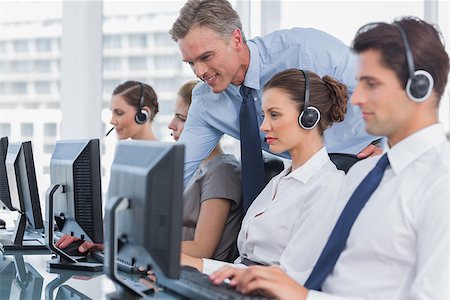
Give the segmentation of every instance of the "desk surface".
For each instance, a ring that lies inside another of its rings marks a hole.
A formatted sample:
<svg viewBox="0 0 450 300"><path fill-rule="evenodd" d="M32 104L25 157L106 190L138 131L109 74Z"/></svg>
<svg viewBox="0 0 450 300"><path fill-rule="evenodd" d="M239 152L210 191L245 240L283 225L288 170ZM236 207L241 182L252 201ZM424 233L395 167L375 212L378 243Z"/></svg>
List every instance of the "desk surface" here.
<svg viewBox="0 0 450 300"><path fill-rule="evenodd" d="M30 254L29 252L19 251L17 252L0 255L0 299L107 299L107 295L116 291L115 284L104 274L100 272L83 272L71 270L53 270L48 273L46 263L51 258L51 254ZM155 298L168 298L177 299L177 295L165 290L161 290L153 294Z"/></svg>

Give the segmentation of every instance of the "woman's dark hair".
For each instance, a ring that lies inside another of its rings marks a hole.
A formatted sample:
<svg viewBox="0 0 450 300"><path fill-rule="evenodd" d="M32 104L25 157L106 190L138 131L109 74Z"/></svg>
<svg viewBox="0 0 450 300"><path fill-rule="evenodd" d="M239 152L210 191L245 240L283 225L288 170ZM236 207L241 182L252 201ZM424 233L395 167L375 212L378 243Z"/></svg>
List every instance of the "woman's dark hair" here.
<svg viewBox="0 0 450 300"><path fill-rule="evenodd" d="M394 72L405 89L409 74L405 46L402 39L400 31L394 24L400 26L407 36L408 43L412 53L415 70L424 70L430 73L434 80L434 90L440 100L444 91L447 81L449 70L449 57L445 50L441 33L432 25L416 17L404 17L393 22L393 24L383 23L373 23L367 24L360 28L357 33L353 42L353 48L356 53L360 53L371 49L379 51L381 56L381 63Z"/></svg>
<svg viewBox="0 0 450 300"><path fill-rule="evenodd" d="M346 86L328 75L321 78L316 74L310 71L304 71L308 73L310 84L310 91L309 106L313 106L320 110L321 118L317 126L322 135L325 129L329 127L335 122L339 122L343 121L347 110L347 100L348 98ZM289 69L274 75L264 87L264 91L274 87L282 90L288 94L293 102L297 104L299 115L303 111L305 91L305 78L303 73L297 69Z"/></svg>
<svg viewBox="0 0 450 300"><path fill-rule="evenodd" d="M186 104L190 106L192 101L192 91L193 89L199 81L195 80L190 80L181 86L177 94Z"/></svg>
<svg viewBox="0 0 450 300"><path fill-rule="evenodd" d="M158 106L157 96L154 90L151 86L144 83L139 82L135 81L126 81L115 88L113 92L113 96L118 95L122 96L129 105L136 107L136 109L139 109L141 98L143 95L143 102L142 106L146 106L150 108L149 120L152 121L159 110L159 104ZM142 96L141 93L141 84L142 86Z"/></svg>

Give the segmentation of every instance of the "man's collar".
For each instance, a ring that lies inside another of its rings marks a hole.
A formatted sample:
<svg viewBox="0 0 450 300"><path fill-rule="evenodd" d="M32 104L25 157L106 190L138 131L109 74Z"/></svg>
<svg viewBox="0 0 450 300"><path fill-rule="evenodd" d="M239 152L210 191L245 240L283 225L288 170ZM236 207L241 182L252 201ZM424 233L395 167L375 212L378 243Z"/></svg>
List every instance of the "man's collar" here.
<svg viewBox="0 0 450 300"><path fill-rule="evenodd" d="M247 41L247 45L250 53L250 59L248 68L244 79L244 83L243 84L248 87L252 88L256 90L260 90L261 89L260 80L260 72L259 55L259 51L255 43L251 42L252 41Z"/></svg>

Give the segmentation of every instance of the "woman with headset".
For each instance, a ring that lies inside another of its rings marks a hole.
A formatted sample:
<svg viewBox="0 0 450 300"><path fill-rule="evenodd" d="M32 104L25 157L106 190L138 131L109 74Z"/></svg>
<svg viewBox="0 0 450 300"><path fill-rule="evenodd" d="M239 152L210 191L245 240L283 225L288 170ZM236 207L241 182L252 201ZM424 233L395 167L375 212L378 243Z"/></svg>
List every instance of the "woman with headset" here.
<svg viewBox="0 0 450 300"><path fill-rule="evenodd" d="M234 263L244 267L250 265L278 265L287 270L291 268L303 271L305 278L312 269L332 229L333 209L338 191L345 174L338 170L330 160L324 145L323 131L334 123L344 120L347 102L347 87L328 76L321 78L316 74L308 71L289 69L275 75L263 88L262 105L264 120L260 128L266 135L266 140L272 152L277 153L288 151L292 159L292 163L270 181L249 208L243 220L237 243L239 256ZM227 264L216 260L195 258L182 254L182 264L193 266L207 275ZM307 251L299 255L298 246L301 242L307 245Z"/></svg>
<svg viewBox="0 0 450 300"><path fill-rule="evenodd" d="M201 258L205 257L220 260L232 261L235 257L235 243L242 219L241 194L241 175L240 164L232 154L225 154L219 143L201 163L184 190L184 204L182 224L182 252L191 256ZM179 89L173 118L167 127L172 130L171 136L177 141L183 130L191 102L192 90L198 82L194 80L186 83Z"/></svg>
<svg viewBox="0 0 450 300"><path fill-rule="evenodd" d="M115 130L119 140L123 140L129 138L139 140L157 140L152 129L152 123L155 116L158 112L158 106L157 95L151 86L140 82L132 81L126 81L115 88L112 95L110 107L112 114L110 124L114 126L110 131Z"/></svg>
<svg viewBox="0 0 450 300"><path fill-rule="evenodd" d="M105 134L108 135L115 129L118 139L123 140L127 139L157 141L152 129L152 123L155 116L159 112L157 96L154 90L151 86L141 82L133 81L126 81L115 88L112 94L110 106L112 113L110 124L114 126ZM78 238L68 235L63 235L54 245L64 250L71 244L77 241L78 249L78 253L84 253L88 251L103 250L103 244L97 244L87 241L81 243ZM70 251L76 252L75 249Z"/></svg>

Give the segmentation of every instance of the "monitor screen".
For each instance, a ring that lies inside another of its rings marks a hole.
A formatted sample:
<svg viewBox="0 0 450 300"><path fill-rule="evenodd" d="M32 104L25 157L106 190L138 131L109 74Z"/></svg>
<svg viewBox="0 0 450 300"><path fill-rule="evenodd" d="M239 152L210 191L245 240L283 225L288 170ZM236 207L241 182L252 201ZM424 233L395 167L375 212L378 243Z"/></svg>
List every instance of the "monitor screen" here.
<svg viewBox="0 0 450 300"><path fill-rule="evenodd" d="M36 177L34 161L33 157L32 146L30 141L19 143L10 143L8 149L6 160L6 168L11 199L12 206L21 213L26 215L26 225L28 229L37 230L43 230L43 225L42 214Z"/></svg>
<svg viewBox="0 0 450 300"><path fill-rule="evenodd" d="M91 140L65 140L57 141L50 162L50 169L51 185L63 185L63 192L55 195L53 210L53 215L59 230L63 233L75 236L84 240L88 240L98 243L103 243L102 199L101 188L100 160L99 139L93 139Z"/></svg>
<svg viewBox="0 0 450 300"><path fill-rule="evenodd" d="M7 175L5 162L6 160L8 145L8 138L3 136L0 140L0 210L8 210L12 211L15 210L11 202L10 194Z"/></svg>
<svg viewBox="0 0 450 300"><path fill-rule="evenodd" d="M129 202L129 207L117 213L115 238L118 242L118 259L130 263L159 269L168 277L177 278L179 274L180 263L181 223L183 200L182 196L183 190L184 145L171 143L162 143L147 141L120 141L117 146L110 177L107 208L106 213L108 214L112 203L119 199L127 198ZM109 264L105 258L105 268L110 268ZM108 248L112 240L105 243L105 248ZM109 252L105 250L107 257Z"/></svg>

